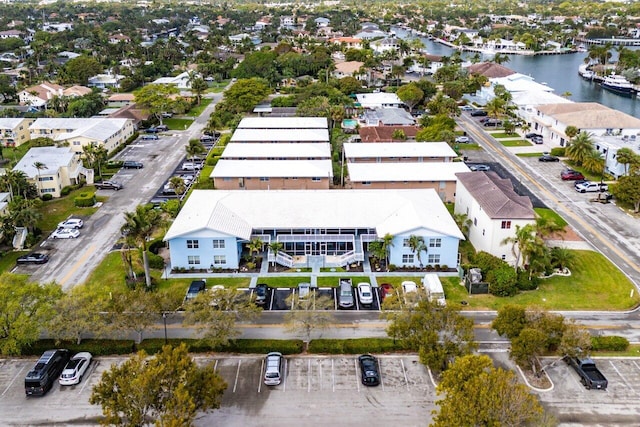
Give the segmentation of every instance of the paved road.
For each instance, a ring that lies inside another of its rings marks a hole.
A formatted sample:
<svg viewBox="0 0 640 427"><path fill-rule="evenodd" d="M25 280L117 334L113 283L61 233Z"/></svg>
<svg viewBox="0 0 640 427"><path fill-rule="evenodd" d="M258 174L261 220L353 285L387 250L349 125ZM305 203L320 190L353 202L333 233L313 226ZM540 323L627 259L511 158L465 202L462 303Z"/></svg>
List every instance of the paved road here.
<svg viewBox="0 0 640 427"><path fill-rule="evenodd" d="M508 149L487 134L474 118L465 113L458 119L462 126L485 150L486 155L492 160L502 165L515 179L519 184L533 192L545 205L559 213L581 237L606 256L631 279L638 289L640 285L640 228L636 219L632 219L613 205L590 203L585 195L576 201L577 193L558 184L557 175L553 176L542 172L550 167L550 164L541 164L535 159L520 158L511 153Z"/></svg>
<svg viewBox="0 0 640 427"><path fill-rule="evenodd" d="M222 99L222 94L214 94L212 102L194 122L189 128L183 131L170 131L162 134L158 141L143 141L139 139L117 155L116 159L140 160L146 166L142 169L123 169L112 178L123 183L124 187L121 191L99 190L97 195L110 197L94 215L85 219L85 224L78 239L60 240L45 240L39 250L50 254L50 261L45 267L37 266L20 267L14 271L30 274L32 280L40 283L57 282L66 290L84 282L121 237L120 230L124 222L124 213L132 211L140 204L147 203L168 178L185 156L184 148L190 139L199 138L216 103Z"/></svg>

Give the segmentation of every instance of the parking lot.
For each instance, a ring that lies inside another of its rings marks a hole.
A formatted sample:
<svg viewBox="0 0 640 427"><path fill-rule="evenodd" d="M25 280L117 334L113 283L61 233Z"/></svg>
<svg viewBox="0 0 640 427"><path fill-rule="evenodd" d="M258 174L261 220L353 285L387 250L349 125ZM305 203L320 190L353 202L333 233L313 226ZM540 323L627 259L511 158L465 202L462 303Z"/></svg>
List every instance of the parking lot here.
<svg viewBox="0 0 640 427"><path fill-rule="evenodd" d="M421 365L415 355L378 355L382 383L377 387L364 387L360 381L360 371L356 356L286 356L283 368L283 381L279 386L268 387L263 384L264 360L263 355L224 356L198 355L194 357L200 365L211 363L228 384L220 410L198 416L197 425L262 425L297 426L302 423L312 425L359 425L365 420L372 425L384 425L401 422L403 426L424 425L429 422L436 398L435 387L428 370ZM597 365L610 382L607 391L585 389L574 370L562 361L547 369L554 386L550 391L536 392L545 406L552 410L561 423L585 425L636 425L640 410L640 359L597 358ZM80 425L95 425L101 409L88 403L92 388L100 379L101 374L113 364L123 361L124 357L100 357L95 359L81 384L61 388L57 383L46 396L25 398L23 377L37 359L0 360L0 412L3 416L3 425L49 425L53 423ZM489 354L500 364L500 359L509 358L506 353Z"/></svg>
<svg viewBox="0 0 640 427"><path fill-rule="evenodd" d="M354 295L355 304L352 308L344 309L338 307L338 301L336 297L337 288L329 287L322 287L312 290L311 296L313 299L321 297L328 297L332 302L334 310L352 310L375 311L380 310L380 295L377 288L374 288L374 293L373 303L368 305L361 304L355 287L353 291ZM264 308L266 310L291 310L291 295L296 294L297 288L269 288L266 301Z"/></svg>

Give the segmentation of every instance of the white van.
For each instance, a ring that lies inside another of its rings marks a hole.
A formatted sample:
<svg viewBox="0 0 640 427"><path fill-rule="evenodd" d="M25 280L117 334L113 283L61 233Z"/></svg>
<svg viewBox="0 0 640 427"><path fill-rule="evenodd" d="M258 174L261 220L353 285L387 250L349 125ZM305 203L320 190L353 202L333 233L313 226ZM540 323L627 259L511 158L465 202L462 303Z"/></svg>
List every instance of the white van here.
<svg viewBox="0 0 640 427"><path fill-rule="evenodd" d="M423 285L429 301L434 302L440 306L446 306L446 301L444 291L441 283L439 278L436 273L427 273L422 280Z"/></svg>

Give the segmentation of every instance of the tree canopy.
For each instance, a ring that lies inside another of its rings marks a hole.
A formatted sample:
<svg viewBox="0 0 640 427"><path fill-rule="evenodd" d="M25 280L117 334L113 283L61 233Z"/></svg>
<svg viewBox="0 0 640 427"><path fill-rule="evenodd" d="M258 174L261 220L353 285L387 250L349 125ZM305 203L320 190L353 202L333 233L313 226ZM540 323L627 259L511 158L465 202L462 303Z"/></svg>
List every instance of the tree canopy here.
<svg viewBox="0 0 640 427"><path fill-rule="evenodd" d="M95 385L89 403L102 406L104 418L101 422L106 425L131 426L143 426L153 424L167 426L192 426L198 411L207 411L219 408L222 395L227 385L211 364L200 368L189 355L185 343L178 347L164 346L161 352L149 359L143 350L120 365L112 365L111 369L103 373L99 383Z"/></svg>

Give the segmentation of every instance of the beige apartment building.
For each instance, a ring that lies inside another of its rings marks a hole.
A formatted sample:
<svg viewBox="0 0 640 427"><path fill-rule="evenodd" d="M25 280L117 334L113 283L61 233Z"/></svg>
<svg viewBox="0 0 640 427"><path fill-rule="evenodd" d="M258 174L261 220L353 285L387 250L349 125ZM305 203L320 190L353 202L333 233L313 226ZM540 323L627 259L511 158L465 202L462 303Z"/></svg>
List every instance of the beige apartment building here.
<svg viewBox="0 0 640 427"><path fill-rule="evenodd" d="M29 127L36 119L20 118L0 118L0 142L3 147L16 147L30 140L30 134Z"/></svg>

